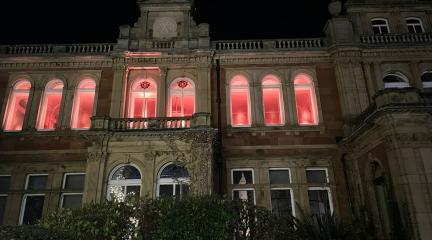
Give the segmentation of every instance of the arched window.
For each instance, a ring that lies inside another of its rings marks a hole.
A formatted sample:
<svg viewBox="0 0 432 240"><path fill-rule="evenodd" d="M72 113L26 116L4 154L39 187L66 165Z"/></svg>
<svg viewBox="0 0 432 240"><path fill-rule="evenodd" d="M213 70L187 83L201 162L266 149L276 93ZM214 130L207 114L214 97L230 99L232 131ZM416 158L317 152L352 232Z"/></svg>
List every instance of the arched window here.
<svg viewBox="0 0 432 240"><path fill-rule="evenodd" d="M427 88L432 90L432 71L430 71L423 73L423 74L421 78L423 84L423 88L425 89Z"/></svg>
<svg viewBox="0 0 432 240"><path fill-rule="evenodd" d="M62 81L58 80L52 80L46 85L44 93L39 108L37 127L38 130L55 130L57 122L59 117L59 113L61 105L62 95L64 85Z"/></svg>
<svg viewBox="0 0 432 240"><path fill-rule="evenodd" d="M114 168L109 176L108 189L107 196L108 200L113 200L119 202L123 202L128 198L132 198L139 199L141 190L141 174L139 170L135 166L131 165L121 165L115 168Z"/></svg>
<svg viewBox="0 0 432 240"><path fill-rule="evenodd" d="M170 95L169 102L169 107L168 116L173 117L177 117L192 116L195 111L195 86L191 79L183 78L179 78L171 83L169 91Z"/></svg>
<svg viewBox="0 0 432 240"><path fill-rule="evenodd" d="M90 79L83 79L79 84L77 88L75 93L72 112L71 119L71 129L89 129L91 122L91 118L93 114L95 93L96 84L95 84L94 80Z"/></svg>
<svg viewBox="0 0 432 240"><path fill-rule="evenodd" d="M397 72L393 73L390 73L386 75L383 79L385 89L386 88L405 88L409 87L409 82L407 77L401 73Z"/></svg>
<svg viewBox="0 0 432 240"><path fill-rule="evenodd" d="M306 74L300 74L295 77L294 84L296 105L297 115L299 125L318 125L318 111L317 102L316 98L314 85L312 80L310 76Z"/></svg>
<svg viewBox="0 0 432 240"><path fill-rule="evenodd" d="M189 190L190 177L187 169L181 166L171 163L162 168L158 176L157 185L157 197L162 196L180 196L180 198L188 194Z"/></svg>
<svg viewBox="0 0 432 240"><path fill-rule="evenodd" d="M411 17L410 18L406 18L406 22L409 33L423 33L424 31L423 27L422 22L419 18Z"/></svg>
<svg viewBox="0 0 432 240"><path fill-rule="evenodd" d="M375 18L371 20L372 29L374 34L386 34L390 33L387 19L381 18Z"/></svg>
<svg viewBox="0 0 432 240"><path fill-rule="evenodd" d="M237 75L231 80L230 87L230 100L231 122L232 127L243 127L251 125L250 102L250 96L248 80L242 75Z"/></svg>
<svg viewBox="0 0 432 240"><path fill-rule="evenodd" d="M280 125L284 123L283 105L283 101L281 87L281 83L279 79L274 76L269 75L264 78L262 82L263 94L263 101L264 121L266 125Z"/></svg>
<svg viewBox="0 0 432 240"><path fill-rule="evenodd" d="M131 87L129 95L129 99L128 118L152 118L156 117L157 88L156 83L151 79L138 79Z"/></svg>
<svg viewBox="0 0 432 240"><path fill-rule="evenodd" d="M6 131L21 131L23 126L24 119L30 91L31 87L31 83L26 80L21 80L14 84L13 88L10 94L5 113L3 128Z"/></svg>

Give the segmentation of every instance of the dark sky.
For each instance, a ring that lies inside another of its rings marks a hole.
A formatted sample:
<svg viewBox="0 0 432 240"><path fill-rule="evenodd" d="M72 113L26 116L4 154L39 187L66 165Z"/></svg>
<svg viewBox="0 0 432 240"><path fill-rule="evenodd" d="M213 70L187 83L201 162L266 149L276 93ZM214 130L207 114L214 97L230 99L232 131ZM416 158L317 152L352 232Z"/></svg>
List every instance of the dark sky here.
<svg viewBox="0 0 432 240"><path fill-rule="evenodd" d="M137 19L139 15L135 0L113 0L117 3L106 0L58 0L54 2L41 0L24 1L14 0L0 0L0 44L39 43L74 43L97 42L115 42L118 35L118 26L125 24L132 25ZM194 17L197 22L209 22L212 40L228 39L281 38L310 37L323 36L322 30L329 16L327 9L328 0L266 0L258 1L236 0L196 0L196 10Z"/></svg>

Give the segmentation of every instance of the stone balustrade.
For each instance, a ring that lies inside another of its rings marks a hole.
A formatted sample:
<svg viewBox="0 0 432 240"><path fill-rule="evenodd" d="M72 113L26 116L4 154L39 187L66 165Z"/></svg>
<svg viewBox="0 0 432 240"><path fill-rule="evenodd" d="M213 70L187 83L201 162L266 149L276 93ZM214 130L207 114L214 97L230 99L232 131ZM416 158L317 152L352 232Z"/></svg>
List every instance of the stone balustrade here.
<svg viewBox="0 0 432 240"><path fill-rule="evenodd" d="M421 34L393 34L371 35L364 35L360 37L361 43L364 44L383 44L416 43L431 43L432 41L432 34L430 33L423 33Z"/></svg>
<svg viewBox="0 0 432 240"><path fill-rule="evenodd" d="M114 131L118 132L129 131L141 131L164 130L173 130L195 128L203 128L210 127L210 113L196 113L191 117L169 117L147 118L120 118L98 117L97 116L92 118L91 130L96 131Z"/></svg>
<svg viewBox="0 0 432 240"><path fill-rule="evenodd" d="M38 55L61 54L107 54L111 53L114 48L114 44L104 43L99 44L78 44L56 45L52 45L48 44L44 45L8 45L0 46L0 54L9 55Z"/></svg>
<svg viewBox="0 0 432 240"><path fill-rule="evenodd" d="M284 39L262 40L243 40L221 41L216 41L212 42L212 47L219 51L236 51L259 50L279 50L281 49L286 50L311 49L324 48L324 40L320 38L312 38L310 39Z"/></svg>

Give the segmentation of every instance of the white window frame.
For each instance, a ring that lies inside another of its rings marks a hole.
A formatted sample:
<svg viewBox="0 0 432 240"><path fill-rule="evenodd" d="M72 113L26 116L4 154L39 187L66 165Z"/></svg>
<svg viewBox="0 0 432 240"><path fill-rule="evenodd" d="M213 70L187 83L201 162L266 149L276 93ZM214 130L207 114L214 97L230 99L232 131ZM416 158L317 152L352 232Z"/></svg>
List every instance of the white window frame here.
<svg viewBox="0 0 432 240"><path fill-rule="evenodd" d="M189 185L190 183L190 177L188 178L178 178L179 181L175 181L174 179L170 178L162 178L160 177L164 169L169 166L175 164L174 162L171 162L166 164L161 167L157 176L156 185L156 197L160 197L160 187L161 185L165 185L172 186L173 188L173 196L176 196L176 189L175 189L177 185L183 185L183 182L185 185ZM184 168L187 170L185 167Z"/></svg>
<svg viewBox="0 0 432 240"><path fill-rule="evenodd" d="M50 174L41 173L43 174L27 174L26 178L25 187L25 191L27 191L29 181L30 177L35 176L47 176L47 185L48 183L48 175ZM34 191L33 189L32 191Z"/></svg>
<svg viewBox="0 0 432 240"><path fill-rule="evenodd" d="M19 225L22 225L23 223L23 221L25 209L27 198L27 197L32 196L43 196L44 198L44 206L45 204L45 198L46 194L35 193L33 194L24 194L23 197L20 210L19 221ZM42 209L43 207L42 211L43 213L44 207L43 205Z"/></svg>
<svg viewBox="0 0 432 240"><path fill-rule="evenodd" d="M193 114L196 113L197 93L196 85L194 81L191 79L187 77L177 77L172 81L168 87L168 107L167 112L168 117L172 117L172 97L174 94L178 94L182 96L182 107L181 105L182 111L182 116L179 117L184 117L184 97L184 93L192 93L194 97L194 105ZM193 88L184 90L180 89L176 89L172 88L173 84L178 82L182 80L184 80L191 84Z"/></svg>
<svg viewBox="0 0 432 240"><path fill-rule="evenodd" d="M141 171L138 166L137 166L133 164L121 164L112 169L109 175L107 186L106 195L107 200L112 200L110 194L110 187L113 186L118 186L125 187L125 191L126 191L128 186L139 186L140 188L140 196L142 193L142 188L143 188L142 184L142 180L143 176ZM129 166L129 165L135 168L140 172L141 178L139 179L119 180L111 180L113 175L116 171L122 167Z"/></svg>
<svg viewBox="0 0 432 240"><path fill-rule="evenodd" d="M330 183L328 168L326 167L307 167L305 170L305 174L307 170L308 171L320 171L324 170L326 175L326 183L307 183L310 184L326 184Z"/></svg>
<svg viewBox="0 0 432 240"><path fill-rule="evenodd" d="M410 87L409 79L403 73L399 72L391 72L386 74L385 74L383 78L384 87L385 89L392 88L400 88L398 89L406 88ZM387 82L389 83L384 82L384 78L388 77L386 76L394 76L402 79L405 82Z"/></svg>
<svg viewBox="0 0 432 240"><path fill-rule="evenodd" d="M53 79L49 81L45 84L45 87L43 93L42 91L41 100L38 108L36 126L36 130L42 132L51 131L55 131L58 126L60 126L62 117L61 113L63 102L65 86L65 81L64 81L60 79ZM41 112L45 106L47 99L47 95L51 93L61 93L60 105L59 109L58 118L56 124L57 125L52 128L48 129L42 128L40 130L39 126L40 124L45 122L46 116L46 108L44 113L41 113ZM61 82L63 86L61 90L59 89L54 89L48 88L49 84L53 83L51 82Z"/></svg>
<svg viewBox="0 0 432 240"><path fill-rule="evenodd" d="M262 99L263 118L265 127L266 126L281 126L285 125L286 121L285 120L285 111L284 100L283 95L282 84L281 80L277 77L273 75L268 75L263 78L261 82L262 90L262 95L263 97L264 95L264 89L278 89L279 93L279 109L280 113L281 123L277 124L267 124L265 121L265 112L264 101L264 97ZM278 84L264 85L263 83L266 78L272 78L280 82Z"/></svg>
<svg viewBox="0 0 432 240"><path fill-rule="evenodd" d="M294 192L292 188L290 187L279 187L281 188L276 187L274 188L270 188L270 205L272 210L273 208L272 204L271 191L274 190L288 190L290 191L291 203L292 210L292 214L295 218L296 214L295 203Z"/></svg>
<svg viewBox="0 0 432 240"><path fill-rule="evenodd" d="M269 168L268 170L268 174L269 184L274 185L276 185L274 184L271 184L270 173L270 171L283 171L287 170L289 175L289 183L287 184L276 184L277 185L290 185L292 184L292 180L291 169L289 168Z"/></svg>
<svg viewBox="0 0 432 240"><path fill-rule="evenodd" d="M413 27L414 31L412 34L417 34L426 32L425 31L423 25L423 23L421 19L417 17L407 17L406 19L405 17L405 22L408 30L409 32L409 28L410 26ZM416 32L416 26L420 26L420 27L422 31L423 32ZM419 22L417 23L408 23L409 20L416 20Z"/></svg>
<svg viewBox="0 0 432 240"><path fill-rule="evenodd" d="M234 178L233 173L236 171L252 171L252 183L246 184L244 185L248 185L255 184L255 178L254 169L252 168L234 168L232 169L231 170L231 184L239 186L242 186L237 183L234 183Z"/></svg>
<svg viewBox="0 0 432 240"><path fill-rule="evenodd" d="M308 187L308 191L311 190L311 191L318 190L326 190L328 195L329 205L330 209L330 213L333 214L334 210L333 202L330 187ZM310 200L308 195L308 203L310 206Z"/></svg>
<svg viewBox="0 0 432 240"><path fill-rule="evenodd" d="M372 18L370 22L371 24L372 30L375 35L375 33L373 29L376 27L380 28L379 29L379 33L380 32L379 34L389 34L391 33L388 22L389 21L385 18L373 18L373 20ZM372 23L375 21L383 21L386 23L384 24L376 24ZM389 33L382 33L382 29L383 27L387 28L387 32Z"/></svg>
<svg viewBox="0 0 432 240"><path fill-rule="evenodd" d="M254 203L252 204L256 205L256 193L254 188L233 188L232 191L232 200L234 200L234 192L237 191L253 191Z"/></svg>
<svg viewBox="0 0 432 240"><path fill-rule="evenodd" d="M426 82L422 81L422 83L423 89L427 89L432 88L432 81L430 82ZM422 73L421 78L422 78L424 74L432 74L432 71L426 71Z"/></svg>
<svg viewBox="0 0 432 240"><path fill-rule="evenodd" d="M231 127L236 128L240 128L251 127L252 125L251 100L251 88L249 79L246 76L239 74L233 76L230 80L229 85L229 97L230 123ZM232 90L234 89L238 89L243 90L243 89L247 90L247 99L248 111L248 115L249 123L246 125L233 125L233 121L232 102ZM245 78L247 82L248 86L235 86L235 84L233 89L232 80L238 76L240 76Z"/></svg>
<svg viewBox="0 0 432 240"><path fill-rule="evenodd" d="M158 106L158 86L156 82L153 78L138 78L133 81L129 88L128 99L129 105L127 109L127 117L130 118L135 118L132 116L136 113L134 112L135 106L135 101L133 101L137 98L135 95L143 94L144 95L144 99L148 99L146 94L149 94L153 92L153 90L149 90L143 89L142 91L134 90L134 86L140 82L145 81L155 85L154 94L155 92L155 117L157 116ZM147 115L147 105L144 112L142 113L145 115L140 117L142 118L149 118Z"/></svg>
<svg viewBox="0 0 432 240"><path fill-rule="evenodd" d="M82 193L72 192L62 192L61 195L60 203L59 207L61 208L65 208L63 206L64 196L67 195L79 195L83 196L83 191ZM66 190L65 187L67 176L82 175L84 175L84 179L86 174L84 173L65 173L63 178L62 187L62 191L64 191ZM84 186L82 187L84 188ZM84 189L82 190L84 191Z"/></svg>
<svg viewBox="0 0 432 240"><path fill-rule="evenodd" d="M92 117L95 113L95 110L97 94L96 95L97 84L94 78L84 78L79 81L74 93L74 96L72 102L72 108L70 120L70 124L71 130L89 130L89 128L72 128L72 125L75 120L78 116L79 115L75 113L75 105L77 101L78 92L79 93L83 93L81 92L89 93L93 92L94 93L93 106ZM79 88L80 84L84 81L88 81L86 80L90 80L94 82L95 86L95 88L93 89Z"/></svg>

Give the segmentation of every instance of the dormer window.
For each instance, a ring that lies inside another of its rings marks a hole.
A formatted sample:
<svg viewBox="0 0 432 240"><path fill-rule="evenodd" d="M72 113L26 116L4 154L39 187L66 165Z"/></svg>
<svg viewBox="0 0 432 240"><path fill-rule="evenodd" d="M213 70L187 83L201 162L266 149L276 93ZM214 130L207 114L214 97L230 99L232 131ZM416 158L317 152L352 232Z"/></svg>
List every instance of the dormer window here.
<svg viewBox="0 0 432 240"><path fill-rule="evenodd" d="M390 33L387 19L381 18L376 18L371 20L372 29L374 34L388 34Z"/></svg>
<svg viewBox="0 0 432 240"><path fill-rule="evenodd" d="M416 33L423 33L424 31L422 23L422 21L418 18L410 17L412 18L406 18L406 22L409 33L415 34Z"/></svg>

